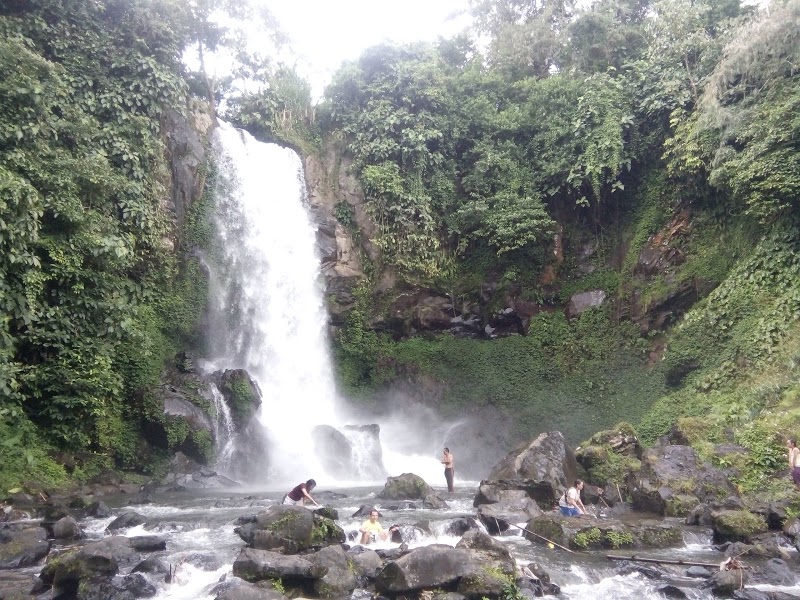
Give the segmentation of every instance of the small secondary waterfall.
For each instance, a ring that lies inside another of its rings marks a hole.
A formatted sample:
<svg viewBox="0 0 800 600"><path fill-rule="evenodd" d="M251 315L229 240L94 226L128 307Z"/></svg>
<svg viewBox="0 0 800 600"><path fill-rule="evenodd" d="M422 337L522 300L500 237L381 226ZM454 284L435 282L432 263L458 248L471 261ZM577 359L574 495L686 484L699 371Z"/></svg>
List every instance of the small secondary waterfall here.
<svg viewBox="0 0 800 600"><path fill-rule="evenodd" d="M263 396L261 420L267 430L272 454L277 456L266 475L273 481L292 481L320 475L319 462L314 455L310 432L318 424L335 425L336 398L326 336L327 321L314 228L305 201L305 186L300 158L292 150L256 141L253 137L224 123L215 131L214 144L218 167L215 218L220 244L214 251L211 285L212 311L209 324L211 355L215 368L244 368L256 379Z"/></svg>

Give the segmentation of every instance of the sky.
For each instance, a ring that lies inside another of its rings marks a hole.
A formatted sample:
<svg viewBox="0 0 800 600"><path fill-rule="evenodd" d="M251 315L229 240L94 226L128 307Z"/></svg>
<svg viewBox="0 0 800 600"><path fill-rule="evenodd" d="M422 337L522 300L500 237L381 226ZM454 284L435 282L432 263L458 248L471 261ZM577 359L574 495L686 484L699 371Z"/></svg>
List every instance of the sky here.
<svg viewBox="0 0 800 600"><path fill-rule="evenodd" d="M405 0L401 2L386 0L262 0L275 16L284 32L289 36L291 46L299 58L297 69L311 81L315 98L319 98L332 75L344 61L358 58L364 49L384 41L405 43L419 40L434 41L440 36L449 37L464 29L470 23L466 12L469 0ZM451 17L460 11L461 16Z"/></svg>

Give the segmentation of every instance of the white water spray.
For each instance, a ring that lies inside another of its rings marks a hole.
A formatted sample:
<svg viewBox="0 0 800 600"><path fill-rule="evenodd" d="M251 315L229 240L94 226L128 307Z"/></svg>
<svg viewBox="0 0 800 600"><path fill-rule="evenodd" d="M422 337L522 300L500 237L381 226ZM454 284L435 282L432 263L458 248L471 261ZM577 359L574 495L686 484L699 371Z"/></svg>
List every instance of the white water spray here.
<svg viewBox="0 0 800 600"><path fill-rule="evenodd" d="M336 397L326 339L327 320L314 229L305 201L305 188L301 162L294 151L272 144L264 144L226 124L222 124L213 135L218 163L215 221L220 236L217 261L222 267L211 277L213 305L210 326L213 361L218 368L244 368L255 378L262 392L263 403L260 419L268 430L273 454L280 458L272 462L268 476L271 481L293 481L321 473L310 440L310 429L319 424L335 424Z"/></svg>

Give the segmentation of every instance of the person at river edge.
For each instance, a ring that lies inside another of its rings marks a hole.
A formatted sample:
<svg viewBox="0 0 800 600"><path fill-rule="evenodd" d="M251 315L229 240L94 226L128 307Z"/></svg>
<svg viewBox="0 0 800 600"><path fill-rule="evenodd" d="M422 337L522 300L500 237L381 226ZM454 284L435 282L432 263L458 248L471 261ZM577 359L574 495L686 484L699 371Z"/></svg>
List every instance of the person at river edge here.
<svg viewBox="0 0 800 600"><path fill-rule="evenodd" d="M788 454L789 466L790 464L792 478L795 485L800 488L800 448L797 447L796 438L791 438L787 440L787 447L789 450Z"/></svg>
<svg viewBox="0 0 800 600"><path fill-rule="evenodd" d="M372 509L369 514L369 518L363 522L359 530L361 534L360 542L363 546L377 540L384 541L389 537L390 533L398 529L397 525L391 527L386 531L378 521L379 514L376 509Z"/></svg>
<svg viewBox="0 0 800 600"><path fill-rule="evenodd" d="M442 462L445 466L444 474L446 479L449 493L454 493L454 457L448 447L444 447Z"/></svg>
<svg viewBox="0 0 800 600"><path fill-rule="evenodd" d="M584 486L584 482L576 478L574 486L564 493L559 500L559 504L561 515L566 516L578 516L586 514L586 509L581 500L580 493Z"/></svg>
<svg viewBox="0 0 800 600"><path fill-rule="evenodd" d="M307 498L309 500L316 506L320 506L309 493L316 487L316 482L313 478L294 487L289 493L285 495L281 504L294 505L300 504L304 506Z"/></svg>

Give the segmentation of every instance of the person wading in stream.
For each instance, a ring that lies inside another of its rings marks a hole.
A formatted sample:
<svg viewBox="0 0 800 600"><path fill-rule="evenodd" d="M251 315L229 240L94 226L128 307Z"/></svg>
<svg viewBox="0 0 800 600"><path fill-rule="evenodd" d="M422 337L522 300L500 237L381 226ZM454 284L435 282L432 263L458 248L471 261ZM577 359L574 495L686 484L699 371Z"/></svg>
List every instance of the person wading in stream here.
<svg viewBox="0 0 800 600"><path fill-rule="evenodd" d="M445 465L444 475L446 479L449 493L454 493L454 455L450 452L449 448L445 447L441 463Z"/></svg>
<svg viewBox="0 0 800 600"><path fill-rule="evenodd" d="M309 493L316 487L316 482L313 478L294 487L289 493L285 495L281 504L294 505L300 504L304 506L307 498L309 500L316 506L320 506Z"/></svg>
<svg viewBox="0 0 800 600"><path fill-rule="evenodd" d="M587 514L586 509L581 500L580 493L584 486L584 482L577 478L573 487L569 488L561 497L559 501L559 507L562 516L578 516Z"/></svg>
<svg viewBox="0 0 800 600"><path fill-rule="evenodd" d="M791 438L787 440L788 458L792 477L794 484L798 487L800 487L800 448L797 447L796 438Z"/></svg>

